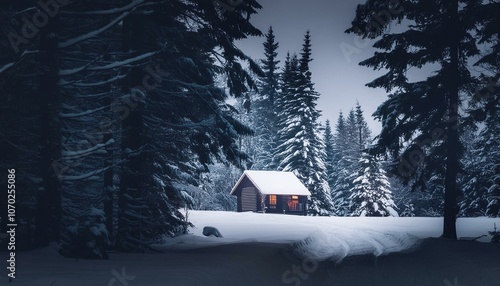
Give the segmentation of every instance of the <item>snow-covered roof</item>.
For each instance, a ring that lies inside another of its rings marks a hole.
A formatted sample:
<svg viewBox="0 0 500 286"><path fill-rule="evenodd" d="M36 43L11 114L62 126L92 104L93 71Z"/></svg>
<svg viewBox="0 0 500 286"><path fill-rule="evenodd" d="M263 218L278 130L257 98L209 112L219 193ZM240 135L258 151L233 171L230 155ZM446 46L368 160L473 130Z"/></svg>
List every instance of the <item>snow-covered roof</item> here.
<svg viewBox="0 0 500 286"><path fill-rule="evenodd" d="M271 195L269 194L278 195L297 195L310 196L311 194L298 178L291 172L272 171L268 171L246 170L232 189L231 194L235 192L238 186L246 176L259 191L262 194Z"/></svg>

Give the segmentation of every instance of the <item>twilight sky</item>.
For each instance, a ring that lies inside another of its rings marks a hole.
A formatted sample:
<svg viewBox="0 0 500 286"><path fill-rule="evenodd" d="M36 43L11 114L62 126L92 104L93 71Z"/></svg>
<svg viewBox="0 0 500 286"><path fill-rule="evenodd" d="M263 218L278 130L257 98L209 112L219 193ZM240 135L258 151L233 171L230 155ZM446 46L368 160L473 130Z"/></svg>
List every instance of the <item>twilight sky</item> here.
<svg viewBox="0 0 500 286"><path fill-rule="evenodd" d="M315 0L311 1L299 0L266 0L258 2L263 6L258 15L253 16L251 22L265 34L272 25L276 39L279 43L278 57L282 66L287 52L300 53L305 32L309 29L311 31L313 60L310 65L316 90L321 94L318 107L322 112L321 122L328 119L335 125L340 109L346 114L359 101L365 112L365 116L374 135L378 134L381 128L380 122L374 121L371 116L380 103L386 99L385 90L368 88L364 85L382 73L357 65L361 61L373 55L372 41L365 41L351 34L344 34L354 17L357 4L365 2L362 0L343 0L343 2L328 0ZM245 53L255 59L261 59L263 55L263 44L265 37L254 37L241 41L237 44ZM350 46L357 51L348 56L342 51L341 46L346 47Z"/></svg>

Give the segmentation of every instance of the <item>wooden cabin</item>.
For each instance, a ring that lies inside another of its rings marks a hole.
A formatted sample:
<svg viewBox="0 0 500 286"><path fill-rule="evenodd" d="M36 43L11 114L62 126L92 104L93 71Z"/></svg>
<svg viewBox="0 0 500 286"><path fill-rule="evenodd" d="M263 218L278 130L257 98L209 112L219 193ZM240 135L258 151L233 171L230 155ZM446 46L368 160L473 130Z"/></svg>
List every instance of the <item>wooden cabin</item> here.
<svg viewBox="0 0 500 286"><path fill-rule="evenodd" d="M250 211L254 212L277 213L283 214L306 215L307 211L307 199L311 194L308 190L292 172L268 171L263 171L247 170L242 175L231 191L231 194L237 197L237 212L243 212Z"/></svg>

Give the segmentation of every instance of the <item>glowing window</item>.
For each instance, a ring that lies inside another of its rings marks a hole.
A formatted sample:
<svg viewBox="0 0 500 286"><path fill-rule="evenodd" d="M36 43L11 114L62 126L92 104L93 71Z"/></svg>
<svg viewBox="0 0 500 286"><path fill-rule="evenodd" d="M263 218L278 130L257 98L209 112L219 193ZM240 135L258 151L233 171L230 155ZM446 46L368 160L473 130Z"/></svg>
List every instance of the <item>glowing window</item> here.
<svg viewBox="0 0 500 286"><path fill-rule="evenodd" d="M277 200L276 195L270 195L269 198L269 202L271 206L276 206L277 202Z"/></svg>
<svg viewBox="0 0 500 286"><path fill-rule="evenodd" d="M298 200L298 196L294 195L292 196L292 200Z"/></svg>

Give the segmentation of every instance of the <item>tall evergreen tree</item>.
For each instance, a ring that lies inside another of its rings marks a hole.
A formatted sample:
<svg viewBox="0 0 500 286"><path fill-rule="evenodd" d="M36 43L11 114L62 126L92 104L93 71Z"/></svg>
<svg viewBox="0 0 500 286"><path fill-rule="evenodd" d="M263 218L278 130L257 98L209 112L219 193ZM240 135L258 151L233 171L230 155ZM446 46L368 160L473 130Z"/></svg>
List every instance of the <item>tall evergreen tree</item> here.
<svg viewBox="0 0 500 286"><path fill-rule="evenodd" d="M308 213L312 215L326 215L330 213L332 204L326 176L324 162L325 158L324 149L324 144L320 136L318 119L320 114L316 107L319 95L314 89L309 68L309 63L312 59L310 34L308 30L305 37L300 59L295 56L291 58L287 57L284 70L280 111L278 118L280 144L277 148L276 157L279 161L278 169L285 171L293 171L312 193L308 203Z"/></svg>
<svg viewBox="0 0 500 286"><path fill-rule="evenodd" d="M278 65L280 61L277 59L279 43L275 41L275 35L271 26L266 35L266 40L263 44L264 48L264 60L262 60L262 68L264 75L260 79L260 89L254 102L254 107L255 117L253 121L253 125L255 132L256 141L255 144L257 149L252 169L269 170L275 169L273 155L274 150L276 146L277 135L276 100L278 96L279 84L279 80Z"/></svg>
<svg viewBox="0 0 500 286"><path fill-rule="evenodd" d="M340 216L347 214L349 205L349 189L352 187L350 183L349 177L352 173L352 162L348 156L348 151L351 146L349 141L346 120L341 110L335 127L334 142L334 169L332 173L333 174L331 194L333 202L333 213Z"/></svg>
<svg viewBox="0 0 500 286"><path fill-rule="evenodd" d="M459 137L458 126L460 121L459 106L472 93L470 89L475 80L471 74L468 59L480 53L472 34L475 25L474 12L481 1L428 1L396 3L389 1L369 0L357 7L356 16L347 32L355 33L365 38L378 38L373 47L382 50L359 64L377 69L384 68L388 71L382 76L369 83L368 86L384 88L389 94L389 99L382 104L375 113L376 118L382 121L382 130L377 139L377 147L380 152L388 151L401 157L393 171L417 188L424 186L431 176L442 175L444 179L444 214L443 237L456 239L457 191L457 177L459 170L459 161L462 151ZM420 68L434 63L437 67L433 74L420 81L410 81L407 71L412 67ZM415 24L405 26L403 32L390 33L386 28L394 24L403 25L409 21ZM378 15L372 11L391 11L383 22L377 22Z"/></svg>
<svg viewBox="0 0 500 286"><path fill-rule="evenodd" d="M367 148L371 138L370 132L359 103L357 103L356 110L352 109L349 112L347 118L344 118L342 111L339 116L336 128L335 139L334 180L332 180L333 185L332 190L332 197L334 200L334 207L336 215L345 215L348 210L349 202L349 192L354 186L352 175L357 169L363 151Z"/></svg>
<svg viewBox="0 0 500 286"><path fill-rule="evenodd" d="M243 15L256 13L254 9L260 7L255 1L245 2L229 12L222 13L211 3L192 1L188 7L178 1L166 3L158 1L152 17L139 15L137 19L131 18L129 44L139 37L145 37L140 46L133 48L140 51L156 46L161 51L158 55L158 60L163 63L164 74L160 75L158 84L162 88L154 88L124 122L124 144L122 148L126 162L123 171L129 176L123 176L120 188L121 210L119 237L119 247L126 250L142 248L166 234L172 236L186 230L185 218L179 210L191 201L186 191L198 184L199 173L216 160L236 164L247 157L238 148L237 140L239 135L252 133L249 128L236 119L236 110L226 102L228 94L215 84L215 76L224 74L227 79L226 84L231 95L240 97L256 86L249 74L242 67L238 60L247 60L256 73L261 74L261 69L234 45L234 41L250 35L260 35L260 31L253 27ZM198 19L195 26L188 26L182 18ZM135 83L133 75L130 80L132 91ZM223 49L222 56L214 51ZM145 75L140 75L137 79L142 80ZM216 60L223 65L218 67ZM145 208L151 204L154 208Z"/></svg>

